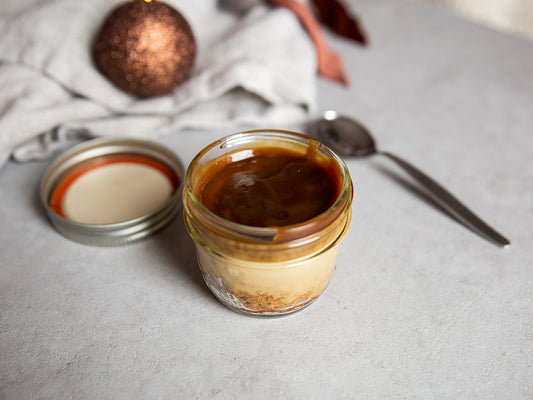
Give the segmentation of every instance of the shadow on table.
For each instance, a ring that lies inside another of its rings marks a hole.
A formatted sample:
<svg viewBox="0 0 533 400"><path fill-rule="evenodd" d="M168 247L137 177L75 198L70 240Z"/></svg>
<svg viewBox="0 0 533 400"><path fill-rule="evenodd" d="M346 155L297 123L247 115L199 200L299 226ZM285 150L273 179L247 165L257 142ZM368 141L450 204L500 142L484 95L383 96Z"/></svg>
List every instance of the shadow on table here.
<svg viewBox="0 0 533 400"><path fill-rule="evenodd" d="M199 268L197 264L195 246L186 229L181 209L169 224L159 231L148 237L141 240L138 244L142 245L147 251L156 252L163 261L164 268L167 268L172 273L181 277L189 284L193 285L200 289L200 293L212 295L210 291L204 282ZM34 217L40 219L42 223L48 225L50 229L54 234L61 235L54 227L52 223L49 219L45 208L41 201L40 196L38 181L36 180L33 185L37 188L33 193L31 200L31 207L34 211ZM118 247L135 246L137 243L127 244ZM79 246L88 247L94 247L86 244L79 244ZM65 237L64 240L72 240ZM140 243L145 241L149 243Z"/></svg>
<svg viewBox="0 0 533 400"><path fill-rule="evenodd" d="M193 284L206 293L212 294L205 284L197 263L195 245L188 233L184 223L181 210L173 221L159 232L155 234L154 241L161 252L168 260L167 264L177 272L182 274Z"/></svg>
<svg viewBox="0 0 533 400"><path fill-rule="evenodd" d="M404 188L414 196L416 200L422 201L436 210L439 211L446 216L455 221L455 219L443 208L432 200L430 196L418 185L398 172L387 166L375 163L376 169L393 181L398 184Z"/></svg>

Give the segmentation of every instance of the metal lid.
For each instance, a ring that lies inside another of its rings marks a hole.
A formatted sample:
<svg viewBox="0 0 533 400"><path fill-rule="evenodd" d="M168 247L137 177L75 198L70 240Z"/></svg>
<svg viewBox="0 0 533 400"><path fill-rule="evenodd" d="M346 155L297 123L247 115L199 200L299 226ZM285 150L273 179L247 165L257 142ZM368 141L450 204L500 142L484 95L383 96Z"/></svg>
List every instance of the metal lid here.
<svg viewBox="0 0 533 400"><path fill-rule="evenodd" d="M88 141L73 147L62 154L49 165L41 180L40 193L41 200L52 223L59 232L70 239L86 244L102 246L111 246L129 243L143 238L162 228L176 216L182 204L181 196L184 174L184 168L178 157L166 147L150 141L127 138L102 138Z"/></svg>

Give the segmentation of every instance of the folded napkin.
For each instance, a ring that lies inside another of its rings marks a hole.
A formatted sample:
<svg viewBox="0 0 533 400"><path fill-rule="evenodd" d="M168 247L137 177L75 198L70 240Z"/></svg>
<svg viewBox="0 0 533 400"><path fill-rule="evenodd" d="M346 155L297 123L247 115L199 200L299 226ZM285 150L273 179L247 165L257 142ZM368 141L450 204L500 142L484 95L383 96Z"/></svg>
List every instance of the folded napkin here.
<svg viewBox="0 0 533 400"><path fill-rule="evenodd" d="M3 4L0 19L0 166L12 155L16 160L42 159L62 145L69 135L107 136L116 135L152 138L186 128L235 129L240 126L270 126L304 121L315 106L316 57L312 42L295 15L285 8L272 6L262 0L232 1L204 0L200 1L164 0L184 15L194 32L197 44L197 57L192 75L168 95L144 99L135 98L117 88L97 70L91 55L94 38L108 14L121 0L74 1L70 0L20 0Z"/></svg>

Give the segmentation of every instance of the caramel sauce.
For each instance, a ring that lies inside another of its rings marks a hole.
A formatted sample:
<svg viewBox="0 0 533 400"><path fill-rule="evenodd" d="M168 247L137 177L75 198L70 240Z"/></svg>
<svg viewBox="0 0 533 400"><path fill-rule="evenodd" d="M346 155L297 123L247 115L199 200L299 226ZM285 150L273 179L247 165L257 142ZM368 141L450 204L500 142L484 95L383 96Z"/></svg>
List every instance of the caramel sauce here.
<svg viewBox="0 0 533 400"><path fill-rule="evenodd" d="M201 178L196 191L197 197L206 208L225 219L249 226L264 227L280 227L297 224L313 218L325 211L335 202L340 192L340 173L337 166L326 159L318 159L315 146L310 146L306 154L302 154L286 149L267 147L243 150L218 160L209 166Z"/></svg>

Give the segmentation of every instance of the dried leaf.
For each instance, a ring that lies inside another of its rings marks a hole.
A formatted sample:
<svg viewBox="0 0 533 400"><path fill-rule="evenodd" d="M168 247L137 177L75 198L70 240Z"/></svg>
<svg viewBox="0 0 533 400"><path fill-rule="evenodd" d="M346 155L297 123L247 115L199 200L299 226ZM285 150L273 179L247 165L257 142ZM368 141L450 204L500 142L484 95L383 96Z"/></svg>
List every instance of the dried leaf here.
<svg viewBox="0 0 533 400"><path fill-rule="evenodd" d="M311 0L321 22L334 31L338 35L354 40L362 45L366 45L368 41L367 35L360 22L356 16L349 14L343 4L338 0Z"/></svg>
<svg viewBox="0 0 533 400"><path fill-rule="evenodd" d="M349 86L349 81L344 69L342 58L335 52L331 49L322 33L321 28L312 11L308 4L297 0L267 0L272 4L289 9L294 13L306 30L314 44L317 56L317 64L318 72L325 77L334 81L341 83L345 86Z"/></svg>

